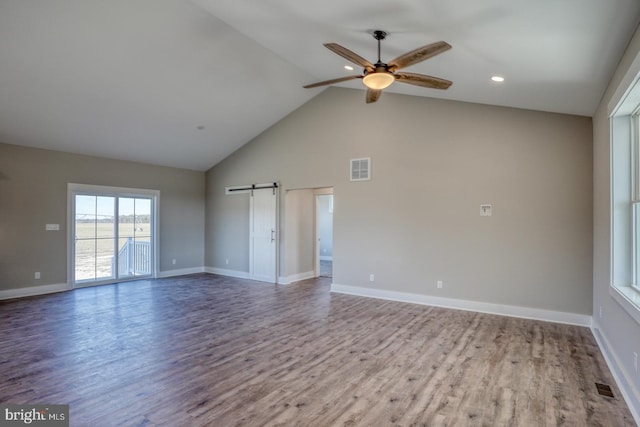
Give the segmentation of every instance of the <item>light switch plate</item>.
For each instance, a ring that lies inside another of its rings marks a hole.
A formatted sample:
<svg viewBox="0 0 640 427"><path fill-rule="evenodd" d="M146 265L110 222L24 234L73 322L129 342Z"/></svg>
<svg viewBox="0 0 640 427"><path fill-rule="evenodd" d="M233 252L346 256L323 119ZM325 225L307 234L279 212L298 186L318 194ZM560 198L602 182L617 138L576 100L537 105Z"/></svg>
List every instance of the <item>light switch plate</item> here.
<svg viewBox="0 0 640 427"><path fill-rule="evenodd" d="M45 226L46 231L59 231L60 229L60 225L58 224L46 224L46 228Z"/></svg>

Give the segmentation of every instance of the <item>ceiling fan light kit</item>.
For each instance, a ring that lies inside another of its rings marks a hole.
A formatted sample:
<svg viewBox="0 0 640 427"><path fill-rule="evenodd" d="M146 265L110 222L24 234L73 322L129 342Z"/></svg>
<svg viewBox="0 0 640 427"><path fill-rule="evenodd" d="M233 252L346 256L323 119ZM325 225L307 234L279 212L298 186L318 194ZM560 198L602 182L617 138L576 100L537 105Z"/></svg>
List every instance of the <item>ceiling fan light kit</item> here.
<svg viewBox="0 0 640 427"><path fill-rule="evenodd" d="M433 43L406 53L387 63L383 63L380 58L381 41L389 34L383 31L377 30L372 33L378 44L378 61L374 64L348 49L336 43L325 43L325 47L353 63L365 68L362 75L349 76L320 82L303 86L306 88L312 88L361 78L367 88L366 103L376 102L380 98L381 90L389 86L395 81L433 89L447 89L452 83L451 81L426 75L404 72L400 73L396 71L425 60L450 49L451 45L443 41Z"/></svg>
<svg viewBox="0 0 640 427"><path fill-rule="evenodd" d="M384 71L371 73L366 74L363 78L364 85L371 89L380 90L385 88L391 85L395 80L395 76L389 72Z"/></svg>

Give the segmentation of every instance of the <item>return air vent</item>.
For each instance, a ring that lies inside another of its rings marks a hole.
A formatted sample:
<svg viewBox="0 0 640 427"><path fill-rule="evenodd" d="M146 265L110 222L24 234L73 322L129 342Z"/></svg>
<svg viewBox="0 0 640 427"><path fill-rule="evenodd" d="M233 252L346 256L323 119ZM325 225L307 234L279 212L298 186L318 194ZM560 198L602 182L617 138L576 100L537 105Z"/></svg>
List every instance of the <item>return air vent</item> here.
<svg viewBox="0 0 640 427"><path fill-rule="evenodd" d="M609 385L599 383L595 383L597 390L600 395L612 398L614 398L614 395Z"/></svg>
<svg viewBox="0 0 640 427"><path fill-rule="evenodd" d="M363 181L371 179L371 169L370 158L361 158L357 159L351 159L350 161L351 181Z"/></svg>

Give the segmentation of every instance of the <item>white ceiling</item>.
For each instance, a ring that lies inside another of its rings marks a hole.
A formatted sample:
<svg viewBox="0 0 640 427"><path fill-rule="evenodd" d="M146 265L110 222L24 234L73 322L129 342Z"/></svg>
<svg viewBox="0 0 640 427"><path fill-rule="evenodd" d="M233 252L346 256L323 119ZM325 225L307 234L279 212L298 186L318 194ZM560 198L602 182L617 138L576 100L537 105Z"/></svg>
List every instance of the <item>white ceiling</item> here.
<svg viewBox="0 0 640 427"><path fill-rule="evenodd" d="M396 83L384 91L587 116L592 115L609 80L640 19L640 3L636 0L326 0L319 2L277 0L0 0L0 142L199 170L209 168L323 90L304 90L301 85L357 73L345 71L346 61L321 45L327 42L339 43L375 63L376 43L369 32L377 28L391 33L381 46L384 63L405 52L441 39L450 43L454 49L405 70L442 77L455 82L447 92ZM503 84L492 83L489 78L498 73L507 79ZM339 86L363 89L360 79Z"/></svg>

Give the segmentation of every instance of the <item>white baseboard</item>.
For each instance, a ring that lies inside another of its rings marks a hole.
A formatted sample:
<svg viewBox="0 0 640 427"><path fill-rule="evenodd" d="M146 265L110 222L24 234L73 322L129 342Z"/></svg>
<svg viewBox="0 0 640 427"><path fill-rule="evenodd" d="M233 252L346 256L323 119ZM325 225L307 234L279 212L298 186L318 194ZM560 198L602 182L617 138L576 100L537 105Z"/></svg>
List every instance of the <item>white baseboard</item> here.
<svg viewBox="0 0 640 427"><path fill-rule="evenodd" d="M74 287L66 283L61 283L59 284L52 284L5 290L0 290L0 300L47 294L72 290ZM195 267L197 268L178 269L159 272L156 278L164 278L185 275L205 272L205 267ZM82 284L75 286L78 288L95 286L95 283L87 283L83 285Z"/></svg>
<svg viewBox="0 0 640 427"><path fill-rule="evenodd" d="M214 267L205 267L205 272L207 273L220 275L243 279L247 279L251 280L251 276L249 272L234 270L225 269Z"/></svg>
<svg viewBox="0 0 640 427"><path fill-rule="evenodd" d="M578 314L517 306L513 306L449 298L437 297L428 295L408 293L352 286L341 285L333 283L331 287L331 292L341 293L375 298L396 301L412 303L493 314L530 319L591 327L591 316Z"/></svg>
<svg viewBox="0 0 640 427"><path fill-rule="evenodd" d="M13 289L5 290L0 290L0 300L9 299L20 298L30 296L41 295L71 290L72 288L69 284L65 283L58 284L53 284Z"/></svg>
<svg viewBox="0 0 640 427"><path fill-rule="evenodd" d="M278 284L286 285L299 281L309 279L315 277L315 272L313 271L307 271L309 272L305 272L292 275L278 278Z"/></svg>
<svg viewBox="0 0 640 427"><path fill-rule="evenodd" d="M628 378L634 378L633 374L627 371L622 363L620 363L620 359L604 335L600 333L599 325L594 319L594 324L591 328L592 332L610 370L622 394L625 401L631 412L636 424L640 425L640 392Z"/></svg>
<svg viewBox="0 0 640 427"><path fill-rule="evenodd" d="M322 261L333 261L333 257L331 256L321 256L318 258Z"/></svg>
<svg viewBox="0 0 640 427"><path fill-rule="evenodd" d="M254 281L257 283L276 284L276 282L272 282L267 278L257 277L253 276L248 272L236 270L232 270L219 268L215 267L205 267L205 272L207 273L214 274L236 278L249 280Z"/></svg>
<svg viewBox="0 0 640 427"><path fill-rule="evenodd" d="M200 273L205 273L205 267L195 267L193 268L188 268L162 271L157 274L157 278L165 278L186 275Z"/></svg>

